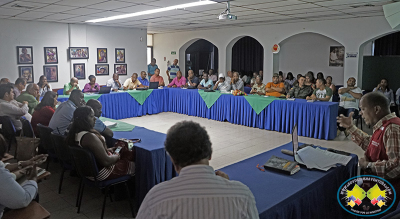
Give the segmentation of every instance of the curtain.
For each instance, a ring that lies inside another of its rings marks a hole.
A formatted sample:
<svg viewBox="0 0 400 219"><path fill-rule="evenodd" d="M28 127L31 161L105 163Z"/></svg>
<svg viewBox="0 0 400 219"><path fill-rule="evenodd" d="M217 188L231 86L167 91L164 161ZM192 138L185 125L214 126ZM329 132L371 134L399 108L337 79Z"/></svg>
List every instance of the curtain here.
<svg viewBox="0 0 400 219"><path fill-rule="evenodd" d="M376 40L375 39L375 43L374 56L396 56L400 55L400 32L397 32L380 38Z"/></svg>
<svg viewBox="0 0 400 219"><path fill-rule="evenodd" d="M246 36L237 41L234 45L232 49L232 70L237 71L244 73L257 72L263 69L263 57L264 49L260 43L255 39L251 37Z"/></svg>

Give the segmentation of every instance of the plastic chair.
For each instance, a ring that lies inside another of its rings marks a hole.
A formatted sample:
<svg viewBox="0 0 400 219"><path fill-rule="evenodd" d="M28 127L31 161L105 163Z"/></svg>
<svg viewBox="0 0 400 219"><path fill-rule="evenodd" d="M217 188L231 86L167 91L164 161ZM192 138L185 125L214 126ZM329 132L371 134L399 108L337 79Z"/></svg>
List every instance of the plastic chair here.
<svg viewBox="0 0 400 219"><path fill-rule="evenodd" d="M37 126L38 129L40 134L40 144L46 151L50 158L54 159L56 156L53 144L53 141L51 137L52 129L39 123ZM48 170L49 165L50 161L49 160L51 159L47 159L46 170Z"/></svg>
<svg viewBox="0 0 400 219"><path fill-rule="evenodd" d="M59 95L63 95L64 88L63 90L63 88L58 90L57 91L58 96Z"/></svg>
<svg viewBox="0 0 400 219"><path fill-rule="evenodd" d="M20 119L20 120L22 124L22 131L24 136L27 137L34 138L35 136L33 129L30 122L27 120L23 118Z"/></svg>
<svg viewBox="0 0 400 219"><path fill-rule="evenodd" d="M73 170L74 168L72 164L73 164L73 159L67 144L66 143L65 138L66 140L66 136L52 133L51 137L53 141L54 150L57 157L59 159L62 170L60 178L58 193L60 194L61 192L63 177L66 170Z"/></svg>
<svg viewBox="0 0 400 219"><path fill-rule="evenodd" d="M9 116L0 116L0 124L2 124L1 133L8 141L8 151L6 152L9 152L13 142L16 143L16 130Z"/></svg>
<svg viewBox="0 0 400 219"><path fill-rule="evenodd" d="M92 187L96 187L101 189L105 189L103 205L102 209L101 218L103 218L107 196L108 196L109 188L114 185L124 183L126 187L128 195L130 207L132 212L132 216L135 217L134 210L130 199L131 199L129 188L127 181L133 177L130 175L123 176L116 179L102 181L98 181L97 178L99 171L93 154L88 150L84 148L77 146L69 146L70 151L71 151L76 169L81 178L81 182L78 190L77 201L77 206L78 208L77 213L79 213L83 194L84 186L87 185ZM94 178L94 181L87 179L88 176Z"/></svg>

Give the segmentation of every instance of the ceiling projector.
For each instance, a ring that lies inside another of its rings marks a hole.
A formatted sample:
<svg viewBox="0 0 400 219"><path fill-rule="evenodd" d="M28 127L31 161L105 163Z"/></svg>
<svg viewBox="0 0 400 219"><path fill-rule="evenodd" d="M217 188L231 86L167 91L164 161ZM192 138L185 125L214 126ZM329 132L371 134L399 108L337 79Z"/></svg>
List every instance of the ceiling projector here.
<svg viewBox="0 0 400 219"><path fill-rule="evenodd" d="M230 4L228 0L227 3L227 9L224 11L218 16L219 20L237 20L237 16L234 15L230 13Z"/></svg>

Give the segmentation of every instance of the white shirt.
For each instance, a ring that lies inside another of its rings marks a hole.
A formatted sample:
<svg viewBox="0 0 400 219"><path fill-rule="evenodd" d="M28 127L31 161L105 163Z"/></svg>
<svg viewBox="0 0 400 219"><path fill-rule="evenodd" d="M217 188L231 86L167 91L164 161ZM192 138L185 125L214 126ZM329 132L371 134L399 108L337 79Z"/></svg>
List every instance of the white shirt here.
<svg viewBox="0 0 400 219"><path fill-rule="evenodd" d="M400 101L399 102L400 93L400 87L396 92L396 104L399 105L400 105L400 102L399 104Z"/></svg>
<svg viewBox="0 0 400 219"><path fill-rule="evenodd" d="M340 94L339 93L340 99L340 101L339 106L344 108L347 109L353 108L355 109L359 109L359 101L361 100L354 98L350 93L346 92L348 93ZM362 91L359 87L356 88L352 90L351 91L355 93L362 93ZM339 90L344 88L342 87Z"/></svg>
<svg viewBox="0 0 400 219"><path fill-rule="evenodd" d="M49 87L45 86L42 88L40 87L39 91L40 95L40 97L43 97L44 96L46 92L51 91L52 91L51 85L49 84L47 84L48 86Z"/></svg>
<svg viewBox="0 0 400 219"><path fill-rule="evenodd" d="M138 212L137 219L151 219L163 218L186 219L236 219L259 218L257 209L255 199L249 188L240 182L226 179L216 175L212 167L207 165L190 165L181 170L179 176L165 182L159 184L152 188L146 196Z"/></svg>
<svg viewBox="0 0 400 219"><path fill-rule="evenodd" d="M112 90L117 89L119 89L120 88L118 84L118 83L115 82L113 78L112 78L108 80L106 84L107 87L111 87ZM122 86L121 87L122 89Z"/></svg>

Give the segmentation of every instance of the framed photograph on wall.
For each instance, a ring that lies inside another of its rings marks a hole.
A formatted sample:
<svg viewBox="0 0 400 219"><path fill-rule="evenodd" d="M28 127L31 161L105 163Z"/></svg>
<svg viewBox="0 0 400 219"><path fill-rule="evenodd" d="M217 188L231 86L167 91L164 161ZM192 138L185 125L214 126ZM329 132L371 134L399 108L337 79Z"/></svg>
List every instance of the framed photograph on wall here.
<svg viewBox="0 0 400 219"><path fill-rule="evenodd" d="M33 47L31 46L17 46L17 58L18 64L33 64Z"/></svg>
<svg viewBox="0 0 400 219"><path fill-rule="evenodd" d="M47 65L43 66L43 72L44 76L46 76L48 82L58 82L58 66L56 65Z"/></svg>
<svg viewBox="0 0 400 219"><path fill-rule="evenodd" d="M25 78L27 81L27 83L34 83L34 77L33 66L20 66L18 67L19 71L19 77Z"/></svg>
<svg viewBox="0 0 400 219"><path fill-rule="evenodd" d="M125 49L123 48L116 48L115 51L115 62L118 63L125 63Z"/></svg>
<svg viewBox="0 0 400 219"><path fill-rule="evenodd" d="M44 54L45 60L45 64L58 64L58 58L57 47L44 47Z"/></svg>
<svg viewBox="0 0 400 219"><path fill-rule="evenodd" d="M329 66L336 67L343 67L344 65L344 59L345 51L345 47L341 46L332 46L330 47L329 62Z"/></svg>
<svg viewBox="0 0 400 219"><path fill-rule="evenodd" d="M96 64L95 67L95 75L98 76L105 75L109 75L109 64Z"/></svg>
<svg viewBox="0 0 400 219"><path fill-rule="evenodd" d="M74 77L75 77L79 80L85 79L85 63L77 63L73 64L74 73Z"/></svg>
<svg viewBox="0 0 400 219"><path fill-rule="evenodd" d="M97 48L97 63L107 63L107 48Z"/></svg>
<svg viewBox="0 0 400 219"><path fill-rule="evenodd" d="M89 57L89 51L88 47L69 47L68 51L68 55L69 59L88 59Z"/></svg>
<svg viewBox="0 0 400 219"><path fill-rule="evenodd" d="M127 75L127 64L114 64L114 73L121 75Z"/></svg>

